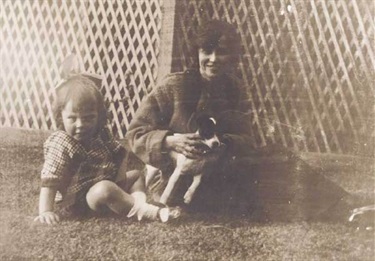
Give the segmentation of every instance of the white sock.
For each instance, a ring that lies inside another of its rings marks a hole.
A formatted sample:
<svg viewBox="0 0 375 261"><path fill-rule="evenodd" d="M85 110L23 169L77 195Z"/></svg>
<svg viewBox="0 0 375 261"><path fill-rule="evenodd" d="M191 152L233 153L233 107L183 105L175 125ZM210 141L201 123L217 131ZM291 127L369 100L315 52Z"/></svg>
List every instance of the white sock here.
<svg viewBox="0 0 375 261"><path fill-rule="evenodd" d="M146 201L146 195L145 193L140 191L136 191L136 192L131 193L131 196L134 198L135 202L140 203L145 203Z"/></svg>
<svg viewBox="0 0 375 261"><path fill-rule="evenodd" d="M139 221L143 219L143 218L151 220L157 220L158 218L159 207L147 203L143 203L145 204L142 204L136 214Z"/></svg>
<svg viewBox="0 0 375 261"><path fill-rule="evenodd" d="M140 191L136 191L136 192L131 193L131 195L134 199L134 204L132 208L129 212L127 216L127 217L131 217L138 213L142 205L146 203L146 195L145 193Z"/></svg>

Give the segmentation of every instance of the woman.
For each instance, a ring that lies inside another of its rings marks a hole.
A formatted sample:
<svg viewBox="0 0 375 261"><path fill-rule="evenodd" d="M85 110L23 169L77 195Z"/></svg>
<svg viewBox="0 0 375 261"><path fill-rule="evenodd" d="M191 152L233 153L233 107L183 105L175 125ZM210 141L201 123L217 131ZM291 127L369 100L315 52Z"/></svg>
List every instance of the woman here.
<svg viewBox="0 0 375 261"><path fill-rule="evenodd" d="M346 192L320 175L314 172L301 160L285 149L265 148L255 149L251 133L251 119L248 106L248 98L244 89L232 74L232 70L236 67L240 50L240 40L233 26L223 21L213 20L204 24L199 28L195 43L199 62L199 69L169 75L153 90L140 107L128 130L126 137L129 148L144 162L160 169L161 173L149 187L155 200L159 198L174 167L168 155L171 150L181 153L191 158L200 157L204 151L201 138L189 126L197 114L206 113L216 118L224 146L218 152L220 157L210 176L202 182L189 207L193 210L205 210L255 215L263 219L310 219L320 216L328 209L342 201L347 196ZM191 180L184 179L178 186L171 204L182 204L183 193ZM174 136L175 132L183 135Z"/></svg>

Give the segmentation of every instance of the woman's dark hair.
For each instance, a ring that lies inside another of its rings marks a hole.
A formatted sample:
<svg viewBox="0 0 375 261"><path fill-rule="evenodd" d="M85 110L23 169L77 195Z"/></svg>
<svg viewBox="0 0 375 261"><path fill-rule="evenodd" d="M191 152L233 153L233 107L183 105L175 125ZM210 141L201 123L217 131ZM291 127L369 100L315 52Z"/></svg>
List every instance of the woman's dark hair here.
<svg viewBox="0 0 375 261"><path fill-rule="evenodd" d="M239 55L241 51L240 38L236 30L235 26L231 24L224 21L218 20L209 20L202 23L199 27L195 36L195 46L196 52L200 47L204 50L209 52L218 47L221 41L225 40L225 44L228 48L228 53L234 55ZM225 38L222 37L225 36Z"/></svg>
<svg viewBox="0 0 375 261"><path fill-rule="evenodd" d="M100 87L98 83L90 79L89 77L81 75L77 75L69 78L57 88L56 93L56 98L53 105L53 113L58 129L64 130L62 118L62 111L70 100L83 102L81 103L86 104L96 104L98 112L98 131L104 127L107 121L107 111L105 105L104 98L99 90Z"/></svg>

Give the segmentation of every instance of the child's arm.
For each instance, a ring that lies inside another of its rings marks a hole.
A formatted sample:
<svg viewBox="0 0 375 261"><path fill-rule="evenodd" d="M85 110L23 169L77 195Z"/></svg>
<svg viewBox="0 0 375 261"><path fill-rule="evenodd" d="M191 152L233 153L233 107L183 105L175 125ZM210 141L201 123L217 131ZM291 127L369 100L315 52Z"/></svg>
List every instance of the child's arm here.
<svg viewBox="0 0 375 261"><path fill-rule="evenodd" d="M63 185L62 182L66 176L68 170L70 166L73 156L78 150L71 141L72 139L65 131L56 131L50 135L44 144L44 163L41 172L41 186L39 204L39 215L34 220L43 223L54 224L60 221L59 216L54 211L55 198L58 188Z"/></svg>
<svg viewBox="0 0 375 261"><path fill-rule="evenodd" d="M40 192L39 207L39 214L34 220L34 221L38 221L42 223L51 224L55 224L59 222L60 220L59 216L55 213L53 212L54 210L54 202L57 190L53 188L47 187L42 187Z"/></svg>

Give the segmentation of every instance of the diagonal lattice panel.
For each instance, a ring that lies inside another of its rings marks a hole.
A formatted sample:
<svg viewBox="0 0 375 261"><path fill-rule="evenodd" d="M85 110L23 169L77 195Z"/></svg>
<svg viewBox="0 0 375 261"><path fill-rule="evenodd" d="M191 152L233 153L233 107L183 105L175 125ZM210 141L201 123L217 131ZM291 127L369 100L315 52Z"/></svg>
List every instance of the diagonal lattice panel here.
<svg viewBox="0 0 375 261"><path fill-rule="evenodd" d="M56 127L52 114L51 105L54 98L53 86L60 80L59 65L64 58L72 52L78 55L81 68L88 72L102 74L103 80L102 91L110 108L109 114L113 131L118 137L123 137L127 127L144 96L154 84L157 74L157 58L160 39L159 35L161 24L161 9L159 0L73 1L18 1L4 0L0 2L0 36L2 40L0 44L1 65L0 72L1 85L0 94L0 126L8 126L24 128L52 129Z"/></svg>
<svg viewBox="0 0 375 261"><path fill-rule="evenodd" d="M249 91L254 132L260 145L277 142L289 147L306 151L333 152L358 152L374 140L374 98L373 81L375 62L373 41L374 35L374 23L372 18L374 11L374 5L369 5L367 0L355 1L342 0L334 1L323 0L315 1L294 0L286 1L251 1L227 0L213 1L186 0L179 2L177 13L177 25L181 30L176 33L175 40L177 47L175 51L174 64L175 71L194 65L194 56L189 44L193 37L195 28L205 19L213 18L226 20L237 25L242 41L243 53L238 71Z"/></svg>
<svg viewBox="0 0 375 261"><path fill-rule="evenodd" d="M193 65L194 57L189 45L197 25L207 18L225 19L237 25L242 40L243 54L238 70L249 91L253 127L258 144L278 143L302 151L341 152L350 153L361 150L374 139L375 133L373 121L375 112L373 82L375 64L373 6L367 0L307 1L303 0L261 1L239 0L177 0L173 59L175 71ZM82 68L103 75L104 79L102 89L110 108L111 125L115 134L122 137L142 99L155 83L160 39L162 1L131 0L97 1L19 1L3 0L0 4L0 57L2 63L0 69L0 126L11 126L25 128L54 129L55 125L51 110L53 98L53 87L59 79L58 64L72 51L78 54Z"/></svg>

